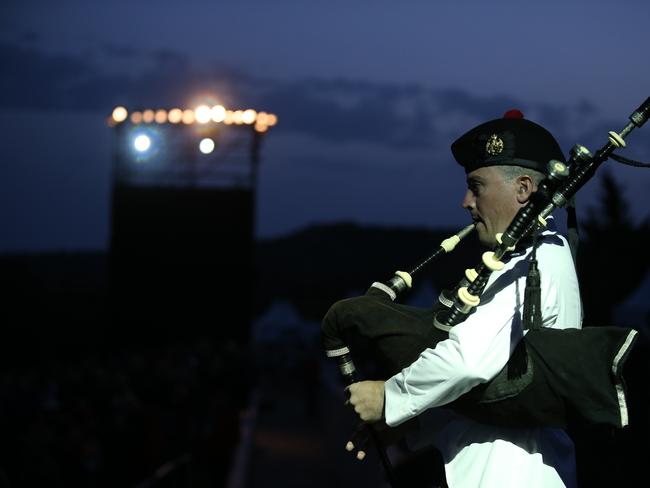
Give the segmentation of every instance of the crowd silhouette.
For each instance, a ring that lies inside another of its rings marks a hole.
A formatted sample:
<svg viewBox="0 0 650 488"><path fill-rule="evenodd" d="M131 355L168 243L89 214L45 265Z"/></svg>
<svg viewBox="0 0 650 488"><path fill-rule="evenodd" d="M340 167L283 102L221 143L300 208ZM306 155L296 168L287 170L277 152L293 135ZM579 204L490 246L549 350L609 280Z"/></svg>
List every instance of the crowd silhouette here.
<svg viewBox="0 0 650 488"><path fill-rule="evenodd" d="M0 378L0 446L0 486L13 488L34 486L75 487L147 486L153 478L159 486L221 486L228 474L233 451L238 441L240 412L247 402L250 381L243 349L234 342L215 344L208 340L198 340L191 343L107 351L73 359L51 358L18 368L5 369Z"/></svg>

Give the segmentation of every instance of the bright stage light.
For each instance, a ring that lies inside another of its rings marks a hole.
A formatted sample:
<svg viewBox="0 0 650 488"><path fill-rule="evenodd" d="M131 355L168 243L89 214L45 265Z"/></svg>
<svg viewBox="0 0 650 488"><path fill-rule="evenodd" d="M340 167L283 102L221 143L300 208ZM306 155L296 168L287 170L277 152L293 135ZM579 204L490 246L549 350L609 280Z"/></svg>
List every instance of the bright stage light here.
<svg viewBox="0 0 650 488"><path fill-rule="evenodd" d="M195 116L194 111L190 109L187 109L183 111L182 120L182 122L187 125L191 124L195 121Z"/></svg>
<svg viewBox="0 0 650 488"><path fill-rule="evenodd" d="M219 122L223 122L226 116L226 112L225 108L221 105L216 105L211 108L212 121L219 123Z"/></svg>
<svg viewBox="0 0 650 488"><path fill-rule="evenodd" d="M134 124L140 124L142 121L142 113L138 111L131 113L131 122Z"/></svg>
<svg viewBox="0 0 650 488"><path fill-rule="evenodd" d="M155 117L155 114L153 110L149 109L143 111L142 118L143 122L149 124L153 122Z"/></svg>
<svg viewBox="0 0 650 488"><path fill-rule="evenodd" d="M113 110L112 115L113 122L120 123L126 120L128 116L128 112L126 108L122 106L118 106Z"/></svg>
<svg viewBox="0 0 650 488"><path fill-rule="evenodd" d="M132 128L128 137L128 147L131 157L134 162L141 163L156 159L165 149L166 145L164 135L164 130L155 125L137 125Z"/></svg>
<svg viewBox="0 0 650 488"><path fill-rule="evenodd" d="M206 105L201 105L195 109L195 118L198 123L204 124L210 121L212 117L212 112L211 108Z"/></svg>
<svg viewBox="0 0 650 488"><path fill-rule="evenodd" d="M151 146L151 138L145 134L141 134L136 136L133 142L133 147L134 145L135 150L141 153L146 152Z"/></svg>
<svg viewBox="0 0 650 488"><path fill-rule="evenodd" d="M267 131L268 130L268 126L265 124L258 122L257 122L254 127L256 131L262 133Z"/></svg>
<svg viewBox="0 0 650 488"><path fill-rule="evenodd" d="M155 113L154 119L156 123L161 124L167 122L167 111L163 109L158 109Z"/></svg>
<svg viewBox="0 0 650 488"><path fill-rule="evenodd" d="M247 109L242 113L242 117L241 118L244 124L250 125L251 124L255 121L257 114L256 110L251 109Z"/></svg>
<svg viewBox="0 0 650 488"><path fill-rule="evenodd" d="M183 117L183 111L178 108L174 108L169 111L168 118L169 122L173 124L178 124L176 123L182 122L181 121Z"/></svg>
<svg viewBox="0 0 650 488"><path fill-rule="evenodd" d="M229 125L255 125L256 130L264 131L276 125L278 119L276 115L262 111L259 112L253 109L237 110L226 109L223 105L209 105L205 103L193 109L172 108L168 111L163 109L135 111L131 112L124 106L115 106L107 122L109 126L113 127L128 120L134 125L147 124L178 124L191 125L196 124L207 125L211 122Z"/></svg>
<svg viewBox="0 0 650 488"><path fill-rule="evenodd" d="M209 154L213 152L215 148L215 142L210 138L205 138L200 141L199 145L199 149L201 153L205 154Z"/></svg>

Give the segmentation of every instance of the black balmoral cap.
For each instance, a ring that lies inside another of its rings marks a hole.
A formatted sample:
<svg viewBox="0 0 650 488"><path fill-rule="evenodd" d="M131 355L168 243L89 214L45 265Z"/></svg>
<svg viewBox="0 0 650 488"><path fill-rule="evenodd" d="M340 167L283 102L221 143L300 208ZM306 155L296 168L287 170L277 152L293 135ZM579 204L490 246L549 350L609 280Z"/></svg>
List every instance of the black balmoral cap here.
<svg viewBox="0 0 650 488"><path fill-rule="evenodd" d="M553 159L565 162L564 156L557 142L550 132L541 126L529 120L524 119L522 114L517 109L506 112L503 118L492 120L475 127L460 137L452 144L451 149L456 161L464 167L467 174L481 167L500 165L508 165L525 167L546 173L548 162Z"/></svg>

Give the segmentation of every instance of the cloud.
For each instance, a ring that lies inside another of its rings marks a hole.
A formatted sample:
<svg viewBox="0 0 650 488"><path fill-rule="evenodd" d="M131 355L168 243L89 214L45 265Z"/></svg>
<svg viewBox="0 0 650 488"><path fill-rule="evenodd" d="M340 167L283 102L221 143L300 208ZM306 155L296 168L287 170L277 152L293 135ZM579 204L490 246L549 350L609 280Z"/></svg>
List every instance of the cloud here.
<svg viewBox="0 0 650 488"><path fill-rule="evenodd" d="M443 112L461 112L476 117L481 120L496 118L511 108L519 108L525 110L526 106L519 100L509 97L500 95L488 97L481 97L473 95L465 91L454 88L447 89L436 91L436 98L439 104L440 108Z"/></svg>
<svg viewBox="0 0 650 488"><path fill-rule="evenodd" d="M3 72L0 78L0 107L7 108L36 108L43 109L62 108L71 103L70 94L74 87L75 80L82 79L92 73L88 65L82 59L66 56L46 55L33 48L25 48L5 43L0 43L0 63L3 67Z"/></svg>
<svg viewBox="0 0 650 488"><path fill-rule="evenodd" d="M341 80L302 80L289 82L277 81L260 82L263 87L259 95L252 94L261 106L268 106L271 110L280 114L282 129L317 136L332 142L371 142L396 147L414 146L419 147L429 147L433 141L434 127L425 107L417 105L418 91L407 87ZM411 105L404 111L404 103Z"/></svg>
<svg viewBox="0 0 650 488"><path fill-rule="evenodd" d="M298 133L332 143L370 143L397 149L429 149L440 144L449 145L450 141L475 124L501 115L510 108L519 108L530 118L549 128L567 149L573 145L577 136L589 134L603 123L592 103L578 99L574 104L530 103L505 95L479 96L457 88L435 89L408 83L379 83L365 80L331 79L280 80L256 76L231 66L194 65L187 55L170 49L149 51L116 44L105 44L94 52L83 55L47 53L34 47L3 42L0 46L0 64L6 68L0 78L0 108L54 110L88 110L109 112L118 103L134 108L184 106L188 104L188 95L195 93L218 93L223 104L234 107L252 107L277 113L281 121L276 130Z"/></svg>
<svg viewBox="0 0 650 488"><path fill-rule="evenodd" d="M101 47L101 51L107 56L113 58L120 58L131 59L135 58L139 55L139 51L134 48L130 46L126 46L118 44L110 43L106 43Z"/></svg>
<svg viewBox="0 0 650 488"><path fill-rule="evenodd" d="M106 45L96 52L89 52L83 55L54 54L32 47L0 41L0 64L5 68L0 76L0 108L11 109L62 110L99 110L108 111L117 103L129 103L133 105L143 105L164 106L171 101L178 101L179 76L190 71L188 57L171 51L161 50L150 52L140 52L130 48L113 45ZM130 64L130 70L119 71L125 60ZM110 70L113 65L117 66L118 70ZM182 80L187 83L191 76ZM143 73L141 66L147 67Z"/></svg>

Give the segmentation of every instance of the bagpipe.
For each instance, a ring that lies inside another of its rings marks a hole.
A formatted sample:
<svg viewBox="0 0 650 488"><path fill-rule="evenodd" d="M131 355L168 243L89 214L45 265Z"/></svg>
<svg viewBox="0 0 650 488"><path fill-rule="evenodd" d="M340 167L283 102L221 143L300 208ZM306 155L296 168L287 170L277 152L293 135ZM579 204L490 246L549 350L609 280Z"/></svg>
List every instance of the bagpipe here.
<svg viewBox="0 0 650 488"><path fill-rule="evenodd" d="M364 296L345 299L332 304L322 322L321 337L327 357L335 359L344 382L350 384L359 380L349 345L359 338L371 346L373 355L389 377L397 373L417 359L421 352L447 339L454 326L464 321L478 306L491 274L504 266L502 259L526 243L533 242L524 302L523 321L525 333L514 349L507 364L493 379L477 386L446 406L474 420L494 425L510 427L565 427L574 416L587 422L622 428L629 424L623 367L638 334L634 329L614 326L592 327L581 329L559 329L542 327L539 305L539 276L535 259L535 243L538 232L546 226L546 220L555 209L567 206L579 189L592 177L599 166L610 157L617 160L625 159L611 152L626 145L624 138L634 129L641 127L650 115L650 97L628 117L630 121L620 132L609 131L607 143L594 154L580 144L571 149L567 163L555 160L549 161L547 176L538 186L529 203L520 209L507 229L497 236L497 246L483 254L480 265L466 271L464 276L454 288L442 292L436 305L428 309L409 306L398 302L399 297L412 286L413 278L432 262L449 252L473 230L473 224L441 243L432 255L408 272L399 271L387 282L374 282Z"/></svg>

